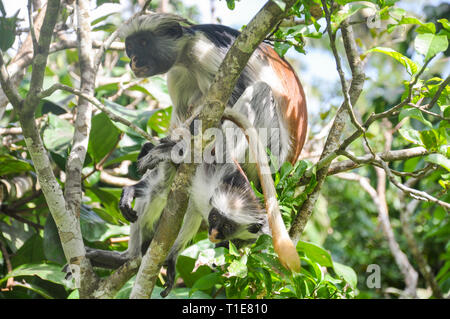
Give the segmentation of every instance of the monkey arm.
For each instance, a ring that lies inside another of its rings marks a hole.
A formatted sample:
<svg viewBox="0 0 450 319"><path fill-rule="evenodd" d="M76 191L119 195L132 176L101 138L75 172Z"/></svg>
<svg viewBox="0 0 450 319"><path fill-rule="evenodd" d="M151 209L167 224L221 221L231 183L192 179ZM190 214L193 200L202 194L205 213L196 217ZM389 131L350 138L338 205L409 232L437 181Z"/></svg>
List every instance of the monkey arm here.
<svg viewBox="0 0 450 319"><path fill-rule="evenodd" d="M194 204L192 200L190 200L188 206L187 211L184 218L182 227L172 247L166 260L167 270L167 276L166 281L164 286L165 288L161 293L161 297L166 297L172 289L175 282L176 270L176 264L177 258L180 252L185 248L187 243L192 239L197 232L201 224L202 220L202 215L195 209Z"/></svg>

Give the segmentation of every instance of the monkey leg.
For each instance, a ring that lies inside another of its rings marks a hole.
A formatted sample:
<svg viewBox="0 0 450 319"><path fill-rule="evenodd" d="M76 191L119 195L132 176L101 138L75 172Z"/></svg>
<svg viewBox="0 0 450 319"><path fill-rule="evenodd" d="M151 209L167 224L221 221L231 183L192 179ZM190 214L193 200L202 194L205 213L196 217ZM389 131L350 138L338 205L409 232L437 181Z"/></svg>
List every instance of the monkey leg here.
<svg viewBox="0 0 450 319"><path fill-rule="evenodd" d="M126 252L109 251L105 250L95 249L86 247L86 257L90 259L92 266L110 269L116 269L118 268L130 259L130 258Z"/></svg>

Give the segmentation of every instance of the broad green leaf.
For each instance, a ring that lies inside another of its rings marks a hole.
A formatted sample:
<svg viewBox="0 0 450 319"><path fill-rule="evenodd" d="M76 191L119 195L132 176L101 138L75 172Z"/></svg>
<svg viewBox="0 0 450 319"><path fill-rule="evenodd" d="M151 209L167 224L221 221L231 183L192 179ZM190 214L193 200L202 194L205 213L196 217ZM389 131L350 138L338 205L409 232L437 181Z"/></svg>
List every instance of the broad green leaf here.
<svg viewBox="0 0 450 319"><path fill-rule="evenodd" d="M92 126L90 136L89 138L88 151L96 163L100 162L108 153L112 151L115 146L118 142L118 139L121 133L111 121L106 114L105 115L103 112L96 115L92 118Z"/></svg>
<svg viewBox="0 0 450 319"><path fill-rule="evenodd" d="M117 13L117 15L120 13L114 12L107 14L98 18L91 22L91 26L93 26L105 20L112 15L116 15Z"/></svg>
<svg viewBox="0 0 450 319"><path fill-rule="evenodd" d="M392 24L388 25L388 32L392 32L392 31L396 26L401 25L412 24L420 26L416 29L417 34L418 33L432 33L432 34L436 33L436 28L435 24L431 22L425 23L414 17L408 16L403 16L397 24Z"/></svg>
<svg viewBox="0 0 450 319"><path fill-rule="evenodd" d="M385 54L392 57L403 65L408 73L412 75L416 73L418 69L418 65L410 59L402 54L390 48L386 47L376 47L367 51L367 53L372 52L377 52Z"/></svg>
<svg viewBox="0 0 450 319"><path fill-rule="evenodd" d="M96 197L108 211L111 214L116 218L125 221L118 207L119 202L119 198L121 190L119 189L107 188L89 187L91 188L86 188L86 192L87 196L91 197L92 195Z"/></svg>
<svg viewBox="0 0 450 319"><path fill-rule="evenodd" d="M220 274L218 273L211 273L207 275L200 278L196 281L192 287L191 293L192 293L197 290L207 290L212 288L217 284L218 284L222 282L222 278Z"/></svg>
<svg viewBox="0 0 450 319"><path fill-rule="evenodd" d="M196 264L196 260L189 257L180 255L177 261L176 267L177 271L187 287L192 287L197 280L211 273L212 271L210 267L204 265L199 267L194 271Z"/></svg>
<svg viewBox="0 0 450 319"><path fill-rule="evenodd" d="M97 26L93 28L92 27L92 32L101 31L103 31L111 33L117 29L117 26L113 23L105 23L105 24Z"/></svg>
<svg viewBox="0 0 450 319"><path fill-rule="evenodd" d="M55 299L47 290L33 283L25 282L15 282L14 285L14 287L20 287L31 290L32 291L38 294L44 298L47 299Z"/></svg>
<svg viewBox="0 0 450 319"><path fill-rule="evenodd" d="M313 261L318 263L323 266L328 267L332 267L333 263L330 255L328 251L327 251L321 247L315 244L303 241L299 241L297 245L297 250L304 252L307 257Z"/></svg>
<svg viewBox="0 0 450 319"><path fill-rule="evenodd" d="M0 283L5 282L9 277L30 276L37 276L44 280L46 280L58 284L67 286L69 281L65 280L66 273L62 271L62 267L60 265L48 264L23 264L4 276L4 277L0 279Z"/></svg>
<svg viewBox="0 0 450 319"><path fill-rule="evenodd" d="M125 235L129 235L129 226L120 226L114 225L107 223L99 217L96 213L91 210L89 210L84 206L82 206L80 216L80 224L83 237L85 239L92 242L97 241L103 241L109 238L114 236Z"/></svg>
<svg viewBox="0 0 450 319"><path fill-rule="evenodd" d="M17 19L18 21L17 15L19 11L14 15L16 16L9 18L4 17L0 17L0 48L3 52L7 50L12 47L15 41L16 32L15 34Z"/></svg>
<svg viewBox="0 0 450 319"><path fill-rule="evenodd" d="M420 54L424 55L426 61L433 57L437 54L446 50L448 46L448 38L444 35L437 35L429 33L419 34L416 38L414 42L414 46L416 51Z"/></svg>
<svg viewBox="0 0 450 319"><path fill-rule="evenodd" d="M430 130L420 131L420 138L423 144L426 149L432 152L438 152L440 147L447 144L446 134L445 133L445 129L435 130L434 129Z"/></svg>
<svg viewBox="0 0 450 319"><path fill-rule="evenodd" d="M166 109L159 110L154 113L149 119L147 125L153 130L160 134L164 134L168 132L167 131L170 125L171 112L172 108L164 108Z"/></svg>
<svg viewBox="0 0 450 319"><path fill-rule="evenodd" d="M400 135L406 140L417 145L423 146L423 144L421 141L419 132L411 128L400 128L399 131Z"/></svg>
<svg viewBox="0 0 450 319"><path fill-rule="evenodd" d="M247 276L248 270L248 269L245 263L244 263L240 260L234 260L227 269L229 271L224 275L227 277L233 277L244 278Z"/></svg>
<svg viewBox="0 0 450 319"><path fill-rule="evenodd" d="M31 229L29 225L20 222L12 218L11 225L4 223L0 223L0 229L2 236L6 241L10 249L15 253L20 249L29 238L35 234L34 229Z"/></svg>
<svg viewBox="0 0 450 319"><path fill-rule="evenodd" d="M441 166L449 171L450 171L450 159L449 159L445 156L441 154L435 153L437 154L431 154L425 157L425 161L433 163Z"/></svg>
<svg viewBox="0 0 450 319"><path fill-rule="evenodd" d="M442 24L443 28L447 30L448 31L450 31L450 24L448 20L444 18L442 19L437 20L438 22Z"/></svg>
<svg viewBox="0 0 450 319"><path fill-rule="evenodd" d="M31 164L25 161L16 158L10 155L6 154L2 154L1 156L0 154L0 176L4 176L8 174L17 174L19 173L33 171L34 169Z"/></svg>
<svg viewBox="0 0 450 319"><path fill-rule="evenodd" d="M45 260L43 248L43 239L38 235L40 234L35 234L27 240L21 248L15 253L11 259L12 267L14 268L24 264L39 263Z"/></svg>
<svg viewBox="0 0 450 319"><path fill-rule="evenodd" d="M50 214L47 218L44 228L44 233L43 246L45 257L50 261L63 265L67 262L64 253L60 240L59 234L55 223Z"/></svg>
<svg viewBox="0 0 450 319"><path fill-rule="evenodd" d="M128 120L139 127L145 130L148 119L157 111L155 110L150 111L144 110L132 110L113 102L107 100L103 100L104 105L113 113L119 116ZM127 126L121 123L117 122L111 122L120 130L126 133L135 136L139 135Z"/></svg>
<svg viewBox="0 0 450 319"><path fill-rule="evenodd" d="M197 259L200 253L205 250L209 249L214 248L214 244L209 241L208 239L204 239L204 240L199 241L185 249L181 254L181 255L192 258L193 259Z"/></svg>
<svg viewBox="0 0 450 319"><path fill-rule="evenodd" d="M352 268L334 261L333 264L333 268L338 275L340 276L348 283L353 287L351 288L356 288L357 286L357 276L355 272Z"/></svg>
<svg viewBox="0 0 450 319"><path fill-rule="evenodd" d="M46 148L51 151L65 158L67 155L67 150L71 143L73 137L74 131L73 125L69 122L53 114L49 113L48 116L48 126L44 130L43 137L43 141Z"/></svg>
<svg viewBox="0 0 450 319"><path fill-rule="evenodd" d="M421 122L431 128L432 128L432 123L425 119L422 112L419 109L415 108L406 108L408 109L403 109L400 113L399 117L399 121L400 121L406 117L410 117L420 121Z"/></svg>

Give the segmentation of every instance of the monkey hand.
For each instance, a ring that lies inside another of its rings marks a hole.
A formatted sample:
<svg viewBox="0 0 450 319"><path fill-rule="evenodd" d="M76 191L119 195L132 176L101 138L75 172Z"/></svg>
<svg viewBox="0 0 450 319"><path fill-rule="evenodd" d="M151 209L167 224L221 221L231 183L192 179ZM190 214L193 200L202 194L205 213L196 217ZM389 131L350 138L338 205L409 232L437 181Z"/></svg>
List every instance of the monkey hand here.
<svg viewBox="0 0 450 319"><path fill-rule="evenodd" d="M166 261L167 271L167 275L166 280L164 286L165 289L160 293L161 297L165 298L170 292L172 289L174 285L175 281L176 270L175 269L176 260L176 256L172 256L172 254L170 254L167 259Z"/></svg>
<svg viewBox="0 0 450 319"><path fill-rule="evenodd" d="M143 157L139 161L139 168L141 172L145 172L148 169L152 169L156 167L160 163L166 161L177 163L181 162L181 160L186 152L183 141L177 141L170 138L171 137L167 137L160 140L160 144L154 147Z"/></svg>
<svg viewBox="0 0 450 319"><path fill-rule="evenodd" d="M123 188L119 203L119 208L122 214L125 218L127 220L130 222L136 222L138 217L137 212L133 210L132 205L131 205L134 198L135 193L135 189L134 186L128 186Z"/></svg>

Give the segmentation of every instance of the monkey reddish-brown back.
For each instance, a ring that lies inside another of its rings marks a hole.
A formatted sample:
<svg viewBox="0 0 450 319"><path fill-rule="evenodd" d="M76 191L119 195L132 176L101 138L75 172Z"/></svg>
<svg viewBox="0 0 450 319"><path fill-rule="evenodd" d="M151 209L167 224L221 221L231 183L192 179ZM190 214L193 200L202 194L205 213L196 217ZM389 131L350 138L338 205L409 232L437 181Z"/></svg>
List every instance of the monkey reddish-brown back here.
<svg viewBox="0 0 450 319"><path fill-rule="evenodd" d="M265 54L267 61L273 69L282 83L281 84L284 91L280 92L276 92L280 102L280 109L287 123L292 142L292 147L288 159L293 165L296 162L300 154L306 139L307 129L307 118L306 97L302 86L297 76L289 63L279 56L273 48L263 42L260 46L261 51Z"/></svg>

